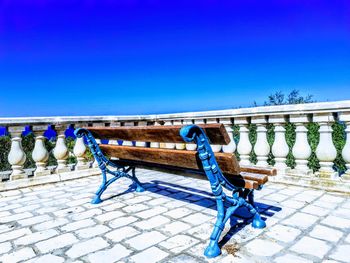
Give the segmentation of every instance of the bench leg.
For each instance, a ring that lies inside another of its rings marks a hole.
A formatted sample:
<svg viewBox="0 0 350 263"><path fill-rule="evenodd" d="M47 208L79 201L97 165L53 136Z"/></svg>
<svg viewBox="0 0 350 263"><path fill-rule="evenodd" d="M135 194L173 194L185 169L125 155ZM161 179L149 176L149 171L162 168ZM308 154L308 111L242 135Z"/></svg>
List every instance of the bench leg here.
<svg viewBox="0 0 350 263"><path fill-rule="evenodd" d="M135 169L134 167L132 170L132 176L131 180L133 181L135 187L135 191L138 192L142 192L144 191L144 187L143 189L142 185L136 176Z"/></svg>
<svg viewBox="0 0 350 263"><path fill-rule="evenodd" d="M212 234L211 233L209 244L204 253L205 256L209 258L213 258L221 254L221 250L218 244L221 234L225 227L225 225L228 220L235 211L235 210L239 208L240 205L238 201L233 206L226 209L225 210L224 203L223 199L224 200L222 196L218 196L216 197L217 205L217 212L218 210L217 218Z"/></svg>
<svg viewBox="0 0 350 263"><path fill-rule="evenodd" d="M218 244L219 239L227 221L238 208L242 206L247 208L253 216L253 220L252 225L255 228L262 228L266 227L266 223L261 219L260 215L256 209L242 197L236 198L232 198L225 196L216 196L217 206L217 212L218 210L217 218L212 234L211 233L209 244L204 253L208 258L213 258L221 254L221 250ZM224 204L224 199L233 205L225 210Z"/></svg>

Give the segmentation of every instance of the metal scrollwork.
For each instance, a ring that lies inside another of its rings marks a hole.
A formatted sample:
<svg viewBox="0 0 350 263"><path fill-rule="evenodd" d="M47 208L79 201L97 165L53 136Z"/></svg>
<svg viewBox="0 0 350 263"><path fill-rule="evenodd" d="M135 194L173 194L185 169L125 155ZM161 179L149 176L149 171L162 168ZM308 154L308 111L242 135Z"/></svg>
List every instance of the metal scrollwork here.
<svg viewBox="0 0 350 263"><path fill-rule="evenodd" d="M130 179L133 181L136 192L143 192L144 189L135 174L135 167L131 166L122 166L110 161L105 157L93 136L88 130L83 128L79 128L74 132L77 137L81 137L85 136L87 142L92 154L97 162L100 169L102 173L102 182L99 188L96 192L94 197L90 203L95 204L102 203L101 196L108 186L112 183L120 178L125 177ZM113 175L113 177L109 179L107 178L107 174ZM107 167L115 168L117 170L112 170ZM131 172L131 174L128 173Z"/></svg>
<svg viewBox="0 0 350 263"><path fill-rule="evenodd" d="M253 216L252 226L256 228L264 228L267 224L261 219L260 215L255 207L254 202L253 190L239 188L231 184L223 175L219 166L218 165L213 152L204 131L199 127L195 125L188 125L190 126L185 126L180 130L180 134L185 142L195 142L197 145L197 151L207 177L210 183L212 191L216 199L217 207L217 219L212 234L211 233L209 244L204 253L207 257L212 258L221 254L221 250L218 244L219 239L227 221L239 207L246 207ZM232 197L227 196L223 191L223 187L233 192ZM226 201L231 205L227 208L225 208L224 203Z"/></svg>

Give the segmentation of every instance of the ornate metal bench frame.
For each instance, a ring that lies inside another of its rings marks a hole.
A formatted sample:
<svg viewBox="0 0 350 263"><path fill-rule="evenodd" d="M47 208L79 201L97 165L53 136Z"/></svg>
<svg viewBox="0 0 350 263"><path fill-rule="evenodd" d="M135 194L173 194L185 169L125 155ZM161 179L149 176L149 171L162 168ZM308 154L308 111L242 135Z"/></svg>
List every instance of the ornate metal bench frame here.
<svg viewBox="0 0 350 263"><path fill-rule="evenodd" d="M221 250L218 244L220 236L224 228L226 223L236 210L240 207L246 207L253 216L252 225L255 228L263 228L267 225L262 219L254 203L254 190L246 189L234 186L223 176L207 138L203 130L199 127L195 125L189 125L181 128L180 133L185 142L193 142L197 144L197 151L207 177L210 183L212 192L215 197L217 206L217 218L211 235L209 244L204 253L208 258L212 258L221 254ZM96 204L102 202L101 197L102 193L106 190L109 185L120 178L126 177L132 180L136 192L143 192L144 189L135 174L135 166L125 166L119 165L109 160L104 156L92 134L87 129L81 128L75 131L75 136L80 137L85 136L89 147L102 172L102 182L91 203ZM232 197L224 194L223 187L232 192ZM225 201L231 205L227 209L225 206ZM114 176L107 180L107 173ZM114 171L109 169L108 165L117 169Z"/></svg>

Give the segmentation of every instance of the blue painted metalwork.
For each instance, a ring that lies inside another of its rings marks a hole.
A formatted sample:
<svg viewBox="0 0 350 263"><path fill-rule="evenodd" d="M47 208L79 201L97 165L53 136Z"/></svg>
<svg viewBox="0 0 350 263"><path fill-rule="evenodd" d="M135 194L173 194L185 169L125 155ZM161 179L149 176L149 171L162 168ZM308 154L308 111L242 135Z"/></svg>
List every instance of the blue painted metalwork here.
<svg viewBox="0 0 350 263"><path fill-rule="evenodd" d="M223 175L218 165L213 152L204 131L199 127L195 125L181 127L180 134L185 142L195 142L197 145L197 151L207 177L210 183L212 192L216 199L218 213L216 222L210 238L209 244L204 253L207 257L212 258L218 256L221 252L218 241L227 221L239 207L246 207L253 216L252 225L255 228L263 228L267 225L261 218L254 204L254 194L253 190L237 187L231 184ZM81 128L74 131L77 137L85 137L89 147L102 172L102 183L91 203L96 204L102 202L101 197L102 193L106 190L109 185L121 177L126 177L132 180L136 191L139 192L145 191L135 174L135 167L131 166L123 166L112 162L105 157L91 133L87 129ZM232 197L226 195L223 191L223 187L232 192ZM225 206L225 201L231 205L227 209ZM107 179L107 174L113 175L113 178ZM110 170L108 166L115 168L115 171Z"/></svg>
<svg viewBox="0 0 350 263"><path fill-rule="evenodd" d="M143 192L144 189L135 174L135 166L125 166L119 165L107 159L103 154L100 148L95 140L93 136L88 130L83 128L80 128L74 131L76 137L81 137L85 136L89 147L102 173L102 181L101 185L95 194L95 196L90 203L97 204L102 202L101 196L108 186L112 183L120 178L125 177L131 179L136 192ZM107 174L111 174L113 177L107 179ZM117 170L112 170L108 168L108 166L116 169Z"/></svg>
<svg viewBox="0 0 350 263"><path fill-rule="evenodd" d="M254 199L253 190L239 188L231 184L223 175L218 165L213 152L204 131L199 127L195 125L188 125L190 126L185 126L180 130L180 134L185 142L195 142L197 145L197 150L206 175L210 183L212 191L216 199L218 215L213 231L211 235L209 244L204 253L207 257L212 258L218 256L221 252L218 241L227 221L239 207L246 207L253 216L252 226L255 228L263 228L267 225L261 218L254 204ZM232 197L226 195L223 191L223 187L232 192ZM225 209L224 202L230 203L229 207Z"/></svg>

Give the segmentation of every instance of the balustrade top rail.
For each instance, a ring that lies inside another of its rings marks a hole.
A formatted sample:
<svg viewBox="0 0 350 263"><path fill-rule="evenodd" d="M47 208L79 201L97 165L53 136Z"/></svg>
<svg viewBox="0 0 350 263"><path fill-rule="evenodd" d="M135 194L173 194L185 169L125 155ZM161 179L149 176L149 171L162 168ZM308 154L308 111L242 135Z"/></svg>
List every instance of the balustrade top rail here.
<svg viewBox="0 0 350 263"><path fill-rule="evenodd" d="M179 120L193 119L210 118L230 118L274 115L307 114L330 113L350 112L350 100L345 100L343 101L325 102L317 103L271 106L266 106L246 108L207 111L164 114L136 115L129 115L115 116L111 115L101 116L69 116L47 117L24 117L4 118L0 118L0 126L37 124L35 125L49 124L53 125L58 124L65 124L93 122L116 122L139 121L156 121Z"/></svg>

